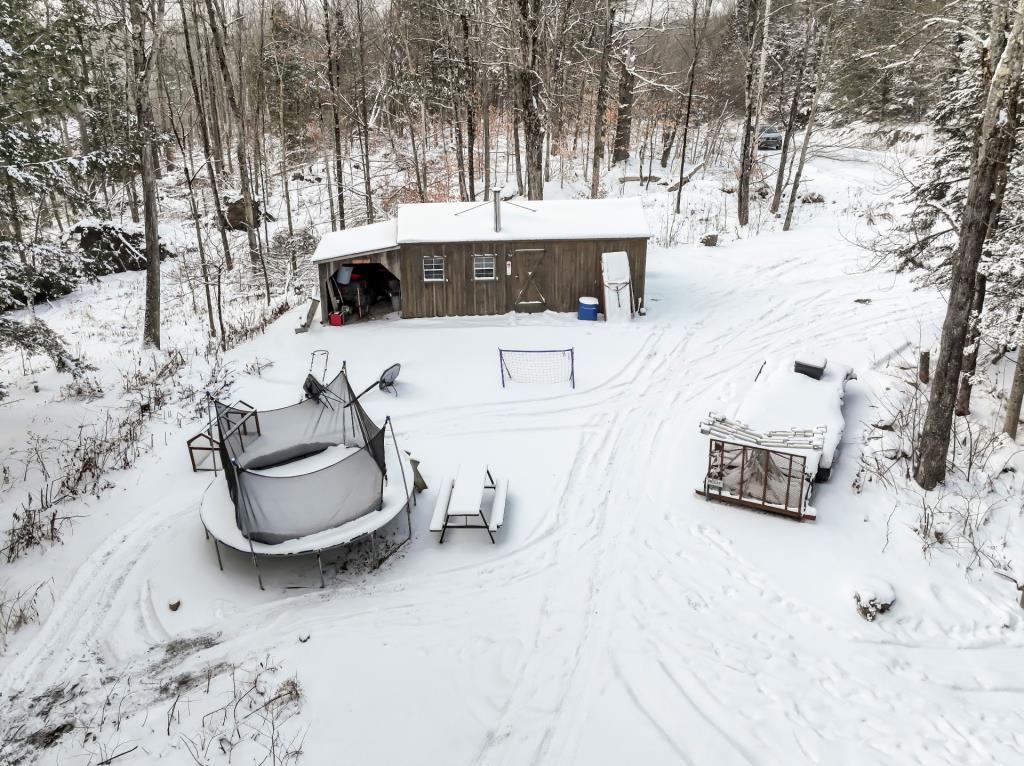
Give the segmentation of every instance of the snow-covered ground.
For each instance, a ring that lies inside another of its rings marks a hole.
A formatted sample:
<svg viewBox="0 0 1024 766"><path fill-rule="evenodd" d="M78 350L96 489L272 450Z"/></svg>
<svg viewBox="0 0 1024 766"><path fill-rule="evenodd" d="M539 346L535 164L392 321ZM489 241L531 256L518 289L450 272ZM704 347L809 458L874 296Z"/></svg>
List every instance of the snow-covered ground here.
<svg viewBox="0 0 1024 766"><path fill-rule="evenodd" d="M827 202L802 208L794 231L725 238L719 248L651 246L648 264L648 315L629 323L583 323L568 315L377 321L295 335L304 305L226 355L237 374L233 395L263 408L295 401L314 349L330 350L329 374L346 361L353 384L369 384L388 364L402 362L397 398L374 390L362 402L372 418L392 417L400 444L419 460L428 485L413 513L413 541L376 571L343 550L330 555L324 591L312 559L261 562L266 591L259 591L249 558L225 551L223 573L199 523L198 501L213 475L191 473L184 441L196 424L152 423L152 449L129 470L110 474L112 489L68 505L81 519L56 549L32 553L0 572L18 587L50 577L54 604L42 603L42 624L22 628L0 660L0 731L12 722L21 736L73 720L78 725L36 756L44 763L85 764L128 750L116 763L227 763L224 707L261 663L302 686L296 712L273 723L301 745L303 763L402 764L1009 764L1024 758L1024 625L1012 585L949 554L923 556L910 509L894 514L894 497L878 485L854 493L859 451L889 378L884 365L895 351L933 339L944 308L941 297L868 265L853 241L858 220L850 202L872 195L880 164L865 151L854 160L817 160L806 184ZM817 523L805 524L706 502L694 494L707 461L698 423L710 410L727 410L745 393L764 359L804 349L849 363L860 377L847 387L845 443L831 482L816 489ZM509 509L495 545L480 531L454 531L442 547L427 529L437 481L474 456L511 481ZM577 386L500 386L497 351L498 347L575 348ZM121 275L55 304L51 312L62 315L141 291L141 275ZM895 591L893 610L868 623L855 611L855 593ZM6 447L48 416L0 407ZM234 745L233 763L259 762L267 747L264 740ZM645 201L653 222L665 201L653 188ZM259 376L240 371L256 358L274 362ZM125 346L136 327L126 319Z"/></svg>

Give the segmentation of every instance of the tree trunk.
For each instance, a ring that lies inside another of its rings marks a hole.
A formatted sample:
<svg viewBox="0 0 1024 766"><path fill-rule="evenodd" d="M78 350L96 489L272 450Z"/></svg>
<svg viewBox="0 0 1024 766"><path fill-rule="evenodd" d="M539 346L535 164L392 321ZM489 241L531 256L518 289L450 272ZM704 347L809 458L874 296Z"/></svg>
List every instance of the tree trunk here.
<svg viewBox="0 0 1024 766"><path fill-rule="evenodd" d="M826 68L830 35L830 28L826 26L822 34L822 40L817 60L814 89L810 111L807 120L788 202L786 215L782 231L789 231L791 227L804 166L813 131L822 89L824 73Z"/></svg>
<svg viewBox="0 0 1024 766"><path fill-rule="evenodd" d="M481 106L483 151L484 195L485 201L489 199L492 185L490 141L490 108L488 82L485 68L481 76Z"/></svg>
<svg viewBox="0 0 1024 766"><path fill-rule="evenodd" d="M965 416L969 414L973 385L972 379L977 369L977 363L980 349L981 333L980 320L984 307L987 285L987 277L981 273L976 276L971 323L967 343L967 347L963 359L963 369L960 382L955 409L955 414L959 416Z"/></svg>
<svg viewBox="0 0 1024 766"><path fill-rule="evenodd" d="M279 106L278 115L279 133L281 145L280 174L285 201L288 231L290 237L294 235L293 217L287 163L287 141L284 114L284 84L283 77L278 77L278 96ZM296 266L294 252L292 256L293 271Z"/></svg>
<svg viewBox="0 0 1024 766"><path fill-rule="evenodd" d="M609 0L606 1L607 22L605 28L595 99L593 151L591 169L591 179L590 190L591 198L597 198L600 190L600 175L602 162L604 155L605 117L607 90L607 82L609 73L611 42L615 10L611 8Z"/></svg>
<svg viewBox="0 0 1024 766"><path fill-rule="evenodd" d="M366 223L374 223L374 217L371 172L370 167L368 98L365 52L365 31L363 15L363 0L355 0L356 12L358 68L358 98L360 138L366 214Z"/></svg>
<svg viewBox="0 0 1024 766"><path fill-rule="evenodd" d="M336 25L328 0L323 0L328 81L331 94L332 130L334 146L335 181L337 205L338 229L346 229L343 175L342 137L340 113L339 79L341 67L332 32Z"/></svg>
<svg viewBox="0 0 1024 766"><path fill-rule="evenodd" d="M475 116L474 101L475 78L469 46L470 34L469 20L466 13L461 13L460 18L463 34L463 55L467 84L465 96L466 128L467 172L469 200L476 200L475 176L476 114Z"/></svg>
<svg viewBox="0 0 1024 766"><path fill-rule="evenodd" d="M1022 404L1024 397L1024 342L1020 342L1017 351L1018 357L1010 393L1007 403L1007 409L1004 421L1003 431L1012 439L1016 439L1021 418ZM1024 327L1019 335L1024 339Z"/></svg>
<svg viewBox="0 0 1024 766"><path fill-rule="evenodd" d="M521 197L525 192L525 186L523 178L521 155L519 110L513 107L513 126L512 124L513 136L514 163L517 185L517 192Z"/></svg>
<svg viewBox="0 0 1024 766"><path fill-rule="evenodd" d="M140 0L129 0L129 9L132 41L133 81L136 124L143 137L140 149L140 162L143 198L145 247L147 263L143 343L159 349L161 342L161 292L160 267L159 210L156 183L157 179L155 163L154 137L155 126L149 88L160 47L160 26L164 10L162 0L158 9L152 9L156 14L153 20L142 9ZM148 58L146 44L146 26L153 25Z"/></svg>
<svg viewBox="0 0 1024 766"><path fill-rule="evenodd" d="M128 198L130 215L133 223L137 224L141 223L141 216L138 191L136 187L137 173L133 171L129 171L129 176L126 183L126 193Z"/></svg>
<svg viewBox="0 0 1024 766"><path fill-rule="evenodd" d="M623 162L629 158L630 154L633 100L634 100L635 76L630 68L633 57L632 53L627 51L622 61L619 82L618 104L616 128L612 159L613 163Z"/></svg>
<svg viewBox="0 0 1024 766"><path fill-rule="evenodd" d="M1000 173L1005 172L1012 145L1013 136L1003 118L1005 110L1016 103L1021 79L1022 36L1024 32L1024 0L1018 0L1015 19L987 90L976 156L972 164L959 235L958 248L952 268L950 295L942 330L939 356L922 433L915 479L922 488L929 491L945 478L952 419L970 318L976 276L988 230L991 208ZM997 46L998 40L991 39L989 45Z"/></svg>
<svg viewBox="0 0 1024 766"><path fill-rule="evenodd" d="M688 147L689 129L691 117L700 45L695 45L688 75L688 87L683 119L683 131L680 148L680 173L675 203L675 213L679 214L681 210L681 203L682 189L686 182L685 166Z"/></svg>
<svg viewBox="0 0 1024 766"><path fill-rule="evenodd" d="M809 13L805 31L805 40L798 63L798 67L793 88L793 93L786 122L782 148L781 149L773 196L769 210L774 214L779 211L786 181L786 167L793 136L796 132L797 120L799 113L800 99L803 93L803 85L806 67L813 38L813 18Z"/></svg>
<svg viewBox="0 0 1024 766"><path fill-rule="evenodd" d="M203 57L205 61L206 75L206 96L209 107L209 127L212 147L214 152L213 157L215 165L215 170L218 175L223 174L225 170L225 158L224 141L221 128L220 109L218 103L215 73L212 56L204 34L199 43L206 49ZM198 9L193 1L193 18L199 19ZM198 21L196 26L198 34L199 28ZM228 269L232 268L229 264Z"/></svg>
<svg viewBox="0 0 1024 766"><path fill-rule="evenodd" d="M520 34L522 63L518 74L524 134L528 199L535 200L543 199L544 126L543 121L544 88L539 72L541 62L540 49L542 43L540 27L541 0L517 0L520 13Z"/></svg>
<svg viewBox="0 0 1024 766"><path fill-rule="evenodd" d="M427 202L425 180L420 170L419 150L416 136L415 123L411 109L408 109L408 123L413 161L417 186L418 195L421 202Z"/></svg>
<svg viewBox="0 0 1024 766"><path fill-rule="evenodd" d="M3 171L5 189L8 199L8 205L11 212L9 222L9 226L12 237L20 245L23 241L23 237L19 206L17 196L13 182L6 168Z"/></svg>
<svg viewBox="0 0 1024 766"><path fill-rule="evenodd" d="M241 99L241 91L236 95L225 51L225 38L226 30L223 19L214 6L213 0L205 0L216 53L224 85L232 111L238 126L238 134L236 152L251 264L254 268L261 266L261 257L255 231L255 218L253 208L252 190L246 158L246 150L248 130ZM268 290L267 301L271 298Z"/></svg>
<svg viewBox="0 0 1024 766"><path fill-rule="evenodd" d="M167 111L170 121L170 127L174 134L181 153L184 179L196 236L196 243L200 264L200 270L208 315L208 323L211 339L216 337L209 271L204 237L201 225L201 217L194 186L194 180L198 173L189 159L195 156L180 118L176 124L175 117L176 112L172 107L166 81L161 76L160 80L167 102ZM186 47L190 46L187 37L188 31L186 14L182 6L182 14L183 33L186 38ZM192 292L193 310L197 311L193 288ZM209 167L210 161L207 155L202 161ZM184 268L183 258L178 264ZM191 66L191 53L189 49L190 64ZM202 125L201 112L199 121Z"/></svg>
<svg viewBox="0 0 1024 766"><path fill-rule="evenodd" d="M745 29L747 47L746 52L746 66L744 96L744 110L737 195L737 212L739 226L746 226L749 222L750 181L756 146L755 125L757 120L756 74L755 52L758 38L757 25L759 0L747 0L746 5L747 15Z"/></svg>
<svg viewBox="0 0 1024 766"><path fill-rule="evenodd" d="M200 132L204 153L204 163L212 194L216 213L216 223L220 236L225 266L229 271L234 267L225 225L215 159L211 154L211 138L209 132L207 118L201 94L192 52L187 15L182 5L182 24L186 55L193 97L197 111ZM192 12L194 18L198 17L194 2Z"/></svg>
<svg viewBox="0 0 1024 766"><path fill-rule="evenodd" d="M681 115L677 113L671 123L671 128L667 124L662 133L662 148L660 160L660 167L667 168L671 156L671 152L675 141L678 125Z"/></svg>
<svg viewBox="0 0 1024 766"><path fill-rule="evenodd" d="M464 149L460 116L457 106L452 117L451 127L454 139L458 177L460 200L466 201L468 197L466 178Z"/></svg>

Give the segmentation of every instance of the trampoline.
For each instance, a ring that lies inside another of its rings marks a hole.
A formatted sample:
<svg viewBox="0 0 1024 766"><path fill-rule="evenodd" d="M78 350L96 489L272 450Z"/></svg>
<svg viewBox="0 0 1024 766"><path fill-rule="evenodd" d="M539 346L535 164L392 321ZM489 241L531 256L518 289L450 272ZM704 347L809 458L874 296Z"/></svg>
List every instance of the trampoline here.
<svg viewBox="0 0 1024 766"><path fill-rule="evenodd" d="M304 386L307 397L297 404L273 410L259 410L243 403L215 402L218 450L223 473L211 482L201 500L200 516L208 538L213 538L219 566L224 569L219 545L250 554L262 589L257 556L315 555L324 587L321 553L375 533L405 510L411 539L411 504L416 504L411 459L400 450L389 418L379 427L370 419L353 393L344 368L328 385Z"/></svg>

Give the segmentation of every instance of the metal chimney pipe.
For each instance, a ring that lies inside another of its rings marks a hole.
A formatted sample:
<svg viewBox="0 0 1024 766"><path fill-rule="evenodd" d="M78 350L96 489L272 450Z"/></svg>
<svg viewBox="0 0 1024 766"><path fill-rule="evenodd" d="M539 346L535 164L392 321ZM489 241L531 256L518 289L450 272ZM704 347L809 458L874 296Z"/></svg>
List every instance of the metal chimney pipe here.
<svg viewBox="0 0 1024 766"><path fill-rule="evenodd" d="M495 187L491 189L492 193L494 213L494 232L501 232L501 187Z"/></svg>

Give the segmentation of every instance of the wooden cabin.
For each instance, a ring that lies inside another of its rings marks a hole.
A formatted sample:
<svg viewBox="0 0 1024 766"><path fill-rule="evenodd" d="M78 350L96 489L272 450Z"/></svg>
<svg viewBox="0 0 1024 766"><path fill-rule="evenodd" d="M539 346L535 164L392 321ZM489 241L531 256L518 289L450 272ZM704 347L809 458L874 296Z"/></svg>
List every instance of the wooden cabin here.
<svg viewBox="0 0 1024 766"><path fill-rule="evenodd" d="M333 311L362 312L389 300L404 318L501 314L508 312L576 311L580 297L604 298L601 266L603 253L622 251L628 253L634 310L644 305L647 242L651 234L639 198L525 201L495 198L491 202L403 204L395 219L325 234L311 259L318 265L323 323Z"/></svg>

